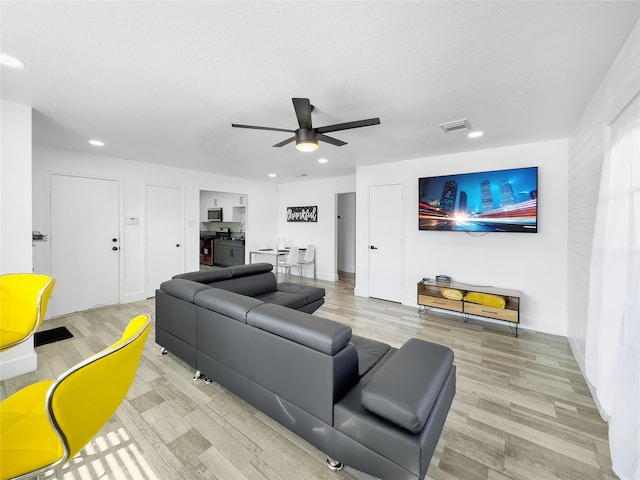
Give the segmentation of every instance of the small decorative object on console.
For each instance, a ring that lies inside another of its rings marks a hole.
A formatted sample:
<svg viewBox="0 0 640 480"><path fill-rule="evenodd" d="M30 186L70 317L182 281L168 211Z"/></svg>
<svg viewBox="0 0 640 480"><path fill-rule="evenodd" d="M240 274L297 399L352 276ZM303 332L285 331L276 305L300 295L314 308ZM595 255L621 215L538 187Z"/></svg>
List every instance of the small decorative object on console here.
<svg viewBox="0 0 640 480"><path fill-rule="evenodd" d="M446 275L436 275L436 282L446 283L450 283L451 279L452 278Z"/></svg>

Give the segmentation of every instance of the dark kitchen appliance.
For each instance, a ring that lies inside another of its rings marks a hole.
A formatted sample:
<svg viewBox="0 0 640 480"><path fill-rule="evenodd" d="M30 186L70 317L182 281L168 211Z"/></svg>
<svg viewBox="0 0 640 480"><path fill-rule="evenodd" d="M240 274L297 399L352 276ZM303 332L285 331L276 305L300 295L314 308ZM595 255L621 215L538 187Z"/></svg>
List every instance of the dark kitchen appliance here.
<svg viewBox="0 0 640 480"><path fill-rule="evenodd" d="M209 222L222 222L223 220L223 209L220 207L214 207L208 209L207 218Z"/></svg>

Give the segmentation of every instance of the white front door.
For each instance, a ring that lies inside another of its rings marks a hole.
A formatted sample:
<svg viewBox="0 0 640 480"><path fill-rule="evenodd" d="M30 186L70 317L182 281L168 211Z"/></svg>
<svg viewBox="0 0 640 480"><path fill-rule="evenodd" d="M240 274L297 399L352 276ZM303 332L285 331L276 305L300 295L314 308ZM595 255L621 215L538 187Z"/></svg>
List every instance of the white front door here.
<svg viewBox="0 0 640 480"><path fill-rule="evenodd" d="M177 187L146 185L146 297L155 297L155 290L159 288L160 284L175 275L183 272L183 221L182 217L183 205L182 189Z"/></svg>
<svg viewBox="0 0 640 480"><path fill-rule="evenodd" d="M403 184L394 185L374 186L370 187L369 198L369 296L376 298L398 302L402 302L403 294L402 286L403 244Z"/></svg>
<svg viewBox="0 0 640 480"><path fill-rule="evenodd" d="M120 300L120 227L119 182L115 180L53 174L50 177L50 225L51 273L57 279L48 307L51 317L106 305L118 304Z"/></svg>

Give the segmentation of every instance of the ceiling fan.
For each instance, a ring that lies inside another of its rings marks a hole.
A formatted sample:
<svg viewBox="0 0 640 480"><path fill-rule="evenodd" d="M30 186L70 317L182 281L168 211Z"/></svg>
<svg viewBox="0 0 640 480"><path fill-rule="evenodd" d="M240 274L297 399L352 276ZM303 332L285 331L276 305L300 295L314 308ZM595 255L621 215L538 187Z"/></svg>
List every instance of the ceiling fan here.
<svg viewBox="0 0 640 480"><path fill-rule="evenodd" d="M322 141L337 146L342 146L347 144L347 143L324 134L327 133L355 128L370 126L380 124L380 118L374 118L331 125L315 128L312 127L311 113L314 109L314 107L307 98L292 98L293 103L299 126L296 130L269 127L256 126L237 124L232 124L232 127L287 132L295 134L293 136L272 146L281 147L295 141L297 150L304 152L314 152L318 147L318 141Z"/></svg>

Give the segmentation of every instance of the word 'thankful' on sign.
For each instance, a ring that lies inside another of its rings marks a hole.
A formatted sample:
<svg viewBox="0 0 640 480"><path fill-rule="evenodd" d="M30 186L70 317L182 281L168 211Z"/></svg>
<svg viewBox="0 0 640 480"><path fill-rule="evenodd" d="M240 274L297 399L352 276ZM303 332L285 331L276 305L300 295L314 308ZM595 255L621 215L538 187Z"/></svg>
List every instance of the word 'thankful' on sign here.
<svg viewBox="0 0 640 480"><path fill-rule="evenodd" d="M317 206L297 206L295 207L287 207L287 222L317 222Z"/></svg>

